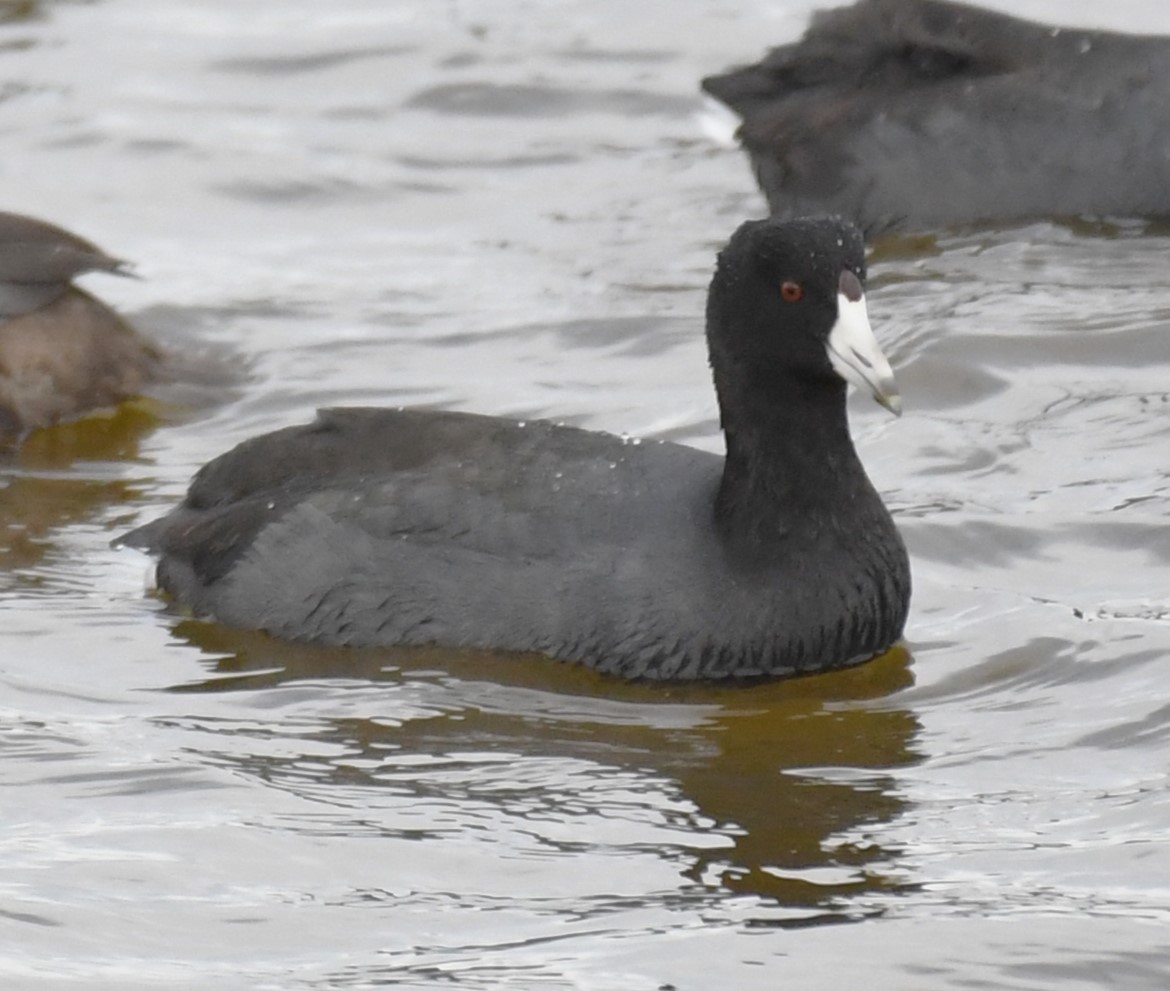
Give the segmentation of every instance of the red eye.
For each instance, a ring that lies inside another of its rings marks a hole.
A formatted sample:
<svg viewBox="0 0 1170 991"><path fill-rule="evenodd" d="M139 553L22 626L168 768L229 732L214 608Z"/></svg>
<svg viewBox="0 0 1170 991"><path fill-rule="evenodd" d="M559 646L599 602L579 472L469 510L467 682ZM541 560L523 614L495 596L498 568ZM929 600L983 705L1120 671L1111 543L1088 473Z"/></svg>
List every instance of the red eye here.
<svg viewBox="0 0 1170 991"><path fill-rule="evenodd" d="M786 301L792 303L799 301L803 296L803 288L801 284L795 281L788 280L783 282L780 289L782 298Z"/></svg>

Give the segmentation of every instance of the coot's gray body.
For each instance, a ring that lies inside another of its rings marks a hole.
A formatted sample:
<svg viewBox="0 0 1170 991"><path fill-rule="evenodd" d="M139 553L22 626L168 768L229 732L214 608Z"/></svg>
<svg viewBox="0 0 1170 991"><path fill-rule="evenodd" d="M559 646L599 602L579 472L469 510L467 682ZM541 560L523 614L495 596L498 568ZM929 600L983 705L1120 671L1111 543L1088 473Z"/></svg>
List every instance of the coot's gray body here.
<svg viewBox="0 0 1170 991"><path fill-rule="evenodd" d="M436 644L543 653L628 677L672 679L783 676L865 661L893 645L901 635L911 590L906 554L889 513L866 476L848 434L843 375L863 383L893 409L897 402L891 376L864 319L864 258L859 234L847 224L824 220L744 224L721 255L708 306L708 336L728 446L727 458L670 443L631 440L552 424L429 410L341 409L323 411L316 422L249 440L201 469L181 507L126 539L160 554L159 584L181 604L235 626L263 628L278 636L334 644Z"/></svg>

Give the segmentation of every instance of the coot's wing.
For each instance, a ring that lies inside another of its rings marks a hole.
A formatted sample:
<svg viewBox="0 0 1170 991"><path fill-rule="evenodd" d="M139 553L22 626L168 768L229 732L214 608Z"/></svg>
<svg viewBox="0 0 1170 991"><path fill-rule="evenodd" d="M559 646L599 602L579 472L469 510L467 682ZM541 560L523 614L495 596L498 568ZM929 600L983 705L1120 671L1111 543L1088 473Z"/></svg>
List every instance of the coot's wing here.
<svg viewBox="0 0 1170 991"><path fill-rule="evenodd" d="M645 543L650 530L682 525L671 513L684 513L687 523L704 499L708 511L722 460L714 455L673 444L628 442L615 436L538 421L523 423L466 413L409 409L348 408L322 410L315 422L250 439L206 465L195 477L185 501L168 515L128 534L122 542L160 554L163 573L178 566L190 574L182 584L212 585L228 575L261 535L299 507L312 505L319 526L326 517L336 533L344 531L368 541L409 540L505 557L562 560L601 548Z"/></svg>

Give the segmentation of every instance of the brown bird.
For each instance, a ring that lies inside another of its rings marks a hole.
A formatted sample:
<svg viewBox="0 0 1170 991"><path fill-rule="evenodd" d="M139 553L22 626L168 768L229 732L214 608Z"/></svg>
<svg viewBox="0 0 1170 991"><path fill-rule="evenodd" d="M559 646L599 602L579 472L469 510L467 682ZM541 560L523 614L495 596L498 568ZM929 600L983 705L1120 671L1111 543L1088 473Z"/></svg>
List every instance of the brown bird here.
<svg viewBox="0 0 1170 991"><path fill-rule="evenodd" d="M13 445L32 429L79 417L138 394L158 373L161 353L108 306L72 284L72 278L92 270L124 276L133 275L127 262L108 255L93 244L57 226L23 215L0 211L0 445Z"/></svg>

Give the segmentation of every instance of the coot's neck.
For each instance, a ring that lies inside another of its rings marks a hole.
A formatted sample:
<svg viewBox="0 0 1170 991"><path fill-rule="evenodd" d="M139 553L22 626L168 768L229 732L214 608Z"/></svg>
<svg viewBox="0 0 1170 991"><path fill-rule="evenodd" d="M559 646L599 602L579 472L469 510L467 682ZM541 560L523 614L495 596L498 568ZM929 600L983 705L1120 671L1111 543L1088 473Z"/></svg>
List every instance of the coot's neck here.
<svg viewBox="0 0 1170 991"><path fill-rule="evenodd" d="M790 379L784 382L754 383L750 389L719 389L727 454L714 509L720 532L733 546L767 552L767 548L793 539L794 520L802 521L801 528L816 529L862 509L873 490L856 453L848 428L844 382L828 381L804 382Z"/></svg>

